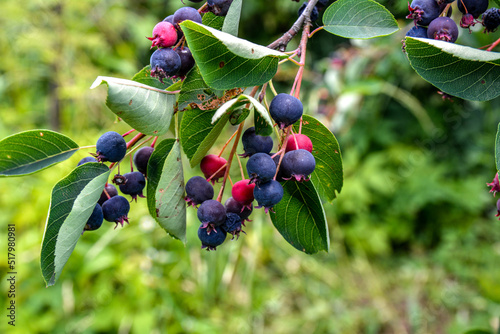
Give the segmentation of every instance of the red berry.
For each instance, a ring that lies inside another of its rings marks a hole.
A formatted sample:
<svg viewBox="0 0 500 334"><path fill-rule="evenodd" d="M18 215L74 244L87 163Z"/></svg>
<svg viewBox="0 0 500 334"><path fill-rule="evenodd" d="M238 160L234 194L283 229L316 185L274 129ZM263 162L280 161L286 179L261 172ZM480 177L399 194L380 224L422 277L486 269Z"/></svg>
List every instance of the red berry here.
<svg viewBox="0 0 500 334"><path fill-rule="evenodd" d="M245 207L250 207L250 206L254 199L254 195L253 192L255 187L255 183L249 184L250 180L246 179L237 182L233 184L232 191L232 195L233 199L239 202Z"/></svg>
<svg viewBox="0 0 500 334"><path fill-rule="evenodd" d="M172 24L168 22L162 21L157 24L153 29L152 33L153 37L146 37L152 41L152 47L158 46L159 47L170 47L176 44L177 38L177 32L175 28Z"/></svg>
<svg viewBox="0 0 500 334"><path fill-rule="evenodd" d="M200 167L202 172L207 179L211 177L215 173L217 172L212 178L211 180L213 184L220 178L224 176L227 167L222 168L218 173L218 171L221 167L227 163L227 160L223 158L216 155L211 154L206 156L201 160Z"/></svg>
<svg viewBox="0 0 500 334"><path fill-rule="evenodd" d="M287 141L285 152L288 152L294 150L300 149L304 149L312 153L313 145L309 137L305 135L301 134L296 134L288 136Z"/></svg>

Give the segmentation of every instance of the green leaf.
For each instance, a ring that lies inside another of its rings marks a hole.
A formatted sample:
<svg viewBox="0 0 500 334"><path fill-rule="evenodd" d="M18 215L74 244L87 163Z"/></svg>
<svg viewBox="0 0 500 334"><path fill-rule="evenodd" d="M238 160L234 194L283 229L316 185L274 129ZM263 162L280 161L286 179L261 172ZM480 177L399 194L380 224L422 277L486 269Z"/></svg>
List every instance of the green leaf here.
<svg viewBox="0 0 500 334"><path fill-rule="evenodd" d="M176 101L176 96L163 90L133 81L116 78L99 76L94 82L91 87L92 89L104 83L108 85L108 95L106 103L110 110L132 127L143 134L158 136L168 132Z"/></svg>
<svg viewBox="0 0 500 334"><path fill-rule="evenodd" d="M240 108L235 110L230 114L229 119L229 121L231 125L237 125L244 121L249 115L250 113L250 109L246 108Z"/></svg>
<svg viewBox="0 0 500 334"><path fill-rule="evenodd" d="M107 166L99 163L86 163L73 170L70 174L55 185L52 192L49 215L46 223L41 252L41 267L43 276L47 286L54 285L83 231L84 227L94 208L107 182L110 171Z"/></svg>
<svg viewBox="0 0 500 334"><path fill-rule="evenodd" d="M160 89L164 90L166 89L174 83L171 79L167 78L163 79L164 83L161 83L158 78L154 77L151 77L150 72L151 74L151 66L147 64L141 71L134 75L132 79L132 81L138 82L142 84Z"/></svg>
<svg viewBox="0 0 500 334"><path fill-rule="evenodd" d="M184 79L178 99L178 110L185 110L189 106L196 107L200 109L216 109L211 104L217 97L210 87L205 83L197 66L194 66L187 74L185 79Z"/></svg>
<svg viewBox="0 0 500 334"><path fill-rule="evenodd" d="M419 75L445 93L464 99L478 101L485 101L493 99L500 95L500 53L486 51L437 40L412 38L406 37L405 48L411 65Z"/></svg>
<svg viewBox="0 0 500 334"><path fill-rule="evenodd" d="M157 185L154 194L149 192L148 187L148 197L152 195L155 200L155 211L153 215L161 227L165 229L170 235L186 243L186 205L184 199L184 181L182 163L180 152L179 140L175 140L173 145L164 162L160 178Z"/></svg>
<svg viewBox="0 0 500 334"><path fill-rule="evenodd" d="M500 7L500 0L494 0L494 1L498 7L499 5Z"/></svg>
<svg viewBox="0 0 500 334"><path fill-rule="evenodd" d="M295 248L308 254L312 254L322 250L329 251L329 242L328 227L323 207L315 188L313 182L298 182L290 180L283 183L284 195L281 201L273 207L275 212L270 211L270 215L273 223L276 228L285 239L289 243Z"/></svg>
<svg viewBox="0 0 500 334"><path fill-rule="evenodd" d="M238 36L238 31L240 18L241 14L242 0L234 0L231 4L231 5L226 16L222 29L223 32L230 34L234 36Z"/></svg>
<svg viewBox="0 0 500 334"><path fill-rule="evenodd" d="M150 215L156 219L156 201L155 196L159 181L163 172L165 161L173 146L176 141L175 139L165 139L157 144L148 162L147 177L147 185L146 183L147 191L147 202L148 208Z"/></svg>
<svg viewBox="0 0 500 334"><path fill-rule="evenodd" d="M500 124L499 122L497 129L495 145L495 153L496 165L497 171L500 171Z"/></svg>
<svg viewBox="0 0 500 334"><path fill-rule="evenodd" d="M19 176L31 174L63 161L72 156L80 147L71 139L61 134L47 130L30 130L7 137L0 141L0 177L5 176Z"/></svg>
<svg viewBox="0 0 500 334"><path fill-rule="evenodd" d="M193 167L199 164L199 163L213 145L227 122L230 114L225 114L214 124L212 124L212 118L215 112L212 110L194 110L184 112L180 127L180 139L183 150L190 162L190 166Z"/></svg>
<svg viewBox="0 0 500 334"><path fill-rule="evenodd" d="M225 20L225 16L217 16L211 12L208 12L203 15L202 20L202 24L208 26L217 30L221 30L223 26Z"/></svg>
<svg viewBox="0 0 500 334"><path fill-rule="evenodd" d="M374 1L370 0L338 0L327 8L323 16L324 29L333 34L348 38L352 38L365 39L389 35L399 30L397 22L389 11L385 7Z"/></svg>
<svg viewBox="0 0 500 334"><path fill-rule="evenodd" d="M341 191L343 184L343 168L340 147L334 135L320 121L313 117L308 115L303 115L303 123L301 133L309 137L313 144L313 155L316 161L315 171L311 174L311 178L322 197L331 202L336 198L336 193ZM299 127L299 122L293 125L295 133L298 133Z"/></svg>
<svg viewBox="0 0 500 334"><path fill-rule="evenodd" d="M206 83L214 89L226 90L238 87L244 87L260 85L270 80L275 74L277 70L279 60L289 57L286 54L261 46L214 29L191 21L185 21L180 24L189 45L194 58Z"/></svg>

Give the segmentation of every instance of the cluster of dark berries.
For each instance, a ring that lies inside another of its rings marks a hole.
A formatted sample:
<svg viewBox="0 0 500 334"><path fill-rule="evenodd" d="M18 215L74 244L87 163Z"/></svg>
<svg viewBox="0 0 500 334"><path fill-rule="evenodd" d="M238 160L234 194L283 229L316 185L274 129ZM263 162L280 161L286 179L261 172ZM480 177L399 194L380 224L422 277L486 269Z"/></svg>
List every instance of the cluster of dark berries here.
<svg viewBox="0 0 500 334"><path fill-rule="evenodd" d="M414 20L415 26L408 31L406 36L410 37L436 39L453 43L457 40L459 32L457 24L450 18L452 10L452 4L455 0L414 0L409 6L410 14L406 17ZM500 11L496 8L487 9L489 4L488 0L458 0L457 3L458 10L463 14L459 23L460 27L468 29L478 23L482 24L485 27L484 32L491 32L496 30L500 24ZM482 15L482 20L477 19Z"/></svg>
<svg viewBox="0 0 500 334"><path fill-rule="evenodd" d="M314 7L310 15L310 19L312 22L316 21L319 17L319 12L323 10L323 9L328 6L329 0L319 0ZM298 11L298 16L302 15L303 12L307 6L308 2L306 0L301 6ZM337 0L333 0L332 3L336 1Z"/></svg>
<svg viewBox="0 0 500 334"><path fill-rule="evenodd" d="M128 222L128 215L130 208L130 203L125 197L118 195L118 190L114 185L107 183L93 211L84 228L84 231L92 231L98 229L102 224L103 220L116 223L115 228L120 224L123 226L124 222ZM133 200L137 201L137 197L144 197L143 193L146 183L146 177L148 161L154 150L154 147L143 147L136 152L133 158L133 161L138 171L132 171L123 175L116 174L112 181L117 184L122 194L130 195ZM119 162L125 157L127 150L127 144L123 136L116 132L110 131L102 135L98 140L96 144L96 153L91 155L95 157L86 157L80 160L77 166L87 163L96 162L96 163L109 162L115 163Z"/></svg>
<svg viewBox="0 0 500 334"><path fill-rule="evenodd" d="M210 154L204 157L199 165L204 177L194 175L186 184L186 202L191 206L198 207L197 216L201 223L198 231L198 235L202 243L202 248L213 250L225 241L227 232L239 238L242 227L252 212L254 199L257 203L256 208L263 208L266 213L283 199L284 191L281 182L292 180L298 182L308 181L310 174L315 170L315 160L312 154L312 141L304 134L292 134L282 140L279 152L275 154L271 153L274 143L271 137L257 134L255 127L250 127L243 132L241 139L244 151L240 156L249 158L246 164L246 169L248 177L234 183L231 189L231 197L223 205L218 201L214 199L214 188L215 182L226 174L228 162L222 157ZM294 123L302 117L303 109L302 103L296 98L288 94L278 94L271 102L269 109L271 116L284 137Z"/></svg>

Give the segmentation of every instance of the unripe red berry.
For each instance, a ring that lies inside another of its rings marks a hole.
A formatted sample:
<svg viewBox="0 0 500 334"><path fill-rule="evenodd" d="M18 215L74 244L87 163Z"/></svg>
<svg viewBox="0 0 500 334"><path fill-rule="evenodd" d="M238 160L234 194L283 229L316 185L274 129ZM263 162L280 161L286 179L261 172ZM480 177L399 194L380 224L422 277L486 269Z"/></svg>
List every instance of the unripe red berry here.
<svg viewBox="0 0 500 334"><path fill-rule="evenodd" d="M249 184L250 180L246 179L237 182L233 184L232 191L232 195L233 199L239 202L245 207L250 207L250 206L254 199L254 194L253 192L255 187L255 183Z"/></svg>
<svg viewBox="0 0 500 334"><path fill-rule="evenodd" d="M285 152L288 152L294 150L300 149L304 149L312 153L313 146L312 142L308 136L301 134L295 134L287 137L286 147Z"/></svg>
<svg viewBox="0 0 500 334"><path fill-rule="evenodd" d="M162 21L155 25L152 32L152 37L146 37L153 42L151 47L162 47L164 48L174 46L177 40L177 32L175 28L170 22Z"/></svg>
<svg viewBox="0 0 500 334"><path fill-rule="evenodd" d="M213 185L220 178L224 176L227 167L221 168L223 166L227 163L227 160L223 158L216 155L211 154L206 156L201 160L200 164L200 168L202 172L207 179L211 177L214 173L218 172L211 179ZM222 169L219 171L217 170Z"/></svg>

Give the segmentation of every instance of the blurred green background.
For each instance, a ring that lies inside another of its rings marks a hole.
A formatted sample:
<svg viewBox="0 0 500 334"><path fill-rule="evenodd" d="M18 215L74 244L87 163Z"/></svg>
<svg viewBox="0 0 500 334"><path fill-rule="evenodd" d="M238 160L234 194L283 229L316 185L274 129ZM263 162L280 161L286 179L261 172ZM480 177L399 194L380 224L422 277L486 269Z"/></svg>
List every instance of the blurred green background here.
<svg viewBox="0 0 500 334"><path fill-rule="evenodd" d="M435 88L417 76L401 51L401 40L412 23L404 19L407 9L406 1L380 1L394 14L403 30L391 36L372 40L350 41L320 31L311 40L301 96L307 112L319 118L338 136L344 160L344 188L333 205L325 204L331 239L331 252L311 256L300 253L286 243L260 209L254 213L244 235L237 241L227 242L215 252L202 252L196 234L198 223L193 209L188 210L188 245L169 238L148 215L144 199L132 204L130 225L113 230L113 223L81 238L55 286L46 289L39 268L40 249L52 186L91 150L83 150L64 163L31 176L0 180L0 245L6 245L8 223L16 224L17 314L15 330L7 325L7 271L6 254L0 264L3 307L0 332L39 333L296 333L446 333L457 334L477 327L491 333L500 325L500 222L495 218L496 202L484 184L494 178L494 140L500 113L500 100L483 103L443 100ZM118 122L105 105L106 89L88 89L98 75L130 78L150 61L149 36L154 25L182 5L181 0L102 1L2 0L0 15L0 138L33 128L49 128L66 134L82 146L93 145L102 132L112 130L124 133L130 127ZM278 37L293 23L299 4L288 0L245 0L239 36L265 46ZM292 63L283 65L274 80L279 92L288 92L297 69ZM500 37L499 32L488 35L463 31L457 43L475 46L487 44ZM185 179L202 173L186 166ZM217 153L227 136L223 136L211 153Z"/></svg>

